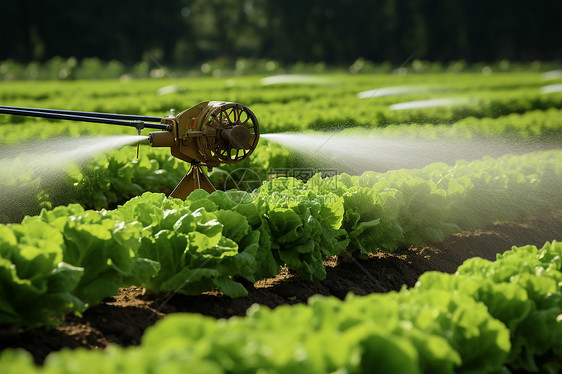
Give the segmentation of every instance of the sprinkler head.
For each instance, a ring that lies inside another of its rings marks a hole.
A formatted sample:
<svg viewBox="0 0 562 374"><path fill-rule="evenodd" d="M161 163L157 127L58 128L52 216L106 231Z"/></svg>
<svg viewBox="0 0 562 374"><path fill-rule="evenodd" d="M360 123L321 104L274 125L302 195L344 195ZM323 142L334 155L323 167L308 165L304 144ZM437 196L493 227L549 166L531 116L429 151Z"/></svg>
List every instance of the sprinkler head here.
<svg viewBox="0 0 562 374"><path fill-rule="evenodd" d="M190 171L171 194L172 197L184 199L193 189L200 188L213 192L214 188L203 172L201 167L211 168L223 164L229 164L242 161L250 155L256 147L259 140L259 124L254 114L246 107L239 104L227 102L212 101L201 103L178 114L163 117L161 123L167 131L150 132L148 139L152 147L170 147L172 156L192 164Z"/></svg>

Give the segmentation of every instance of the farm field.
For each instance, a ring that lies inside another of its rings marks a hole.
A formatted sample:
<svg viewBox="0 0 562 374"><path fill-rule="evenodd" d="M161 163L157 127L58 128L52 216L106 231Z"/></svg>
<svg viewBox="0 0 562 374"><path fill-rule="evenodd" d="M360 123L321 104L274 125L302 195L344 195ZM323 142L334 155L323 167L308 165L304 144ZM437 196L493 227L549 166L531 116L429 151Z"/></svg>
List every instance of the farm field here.
<svg viewBox="0 0 562 374"><path fill-rule="evenodd" d="M108 371L180 370L186 366L205 373L240 372L371 372L375 370L399 372L557 372L562 369L562 246L562 123L562 93L552 89L561 83L538 73L493 73L489 75L471 73L247 77L182 79L175 84L165 79L152 80L43 82L1 82L0 101L2 105L162 116L206 100L234 101L250 107L258 119L263 137L255 152L243 163L214 168L209 177L219 190L232 187L228 179L239 170L252 170L261 183L246 191L193 192L185 201L165 198L189 168L166 150L142 145L136 159L136 145L91 154L87 161L71 160L50 179L36 162L44 145L70 137L136 135L135 129L0 115L2 188L0 238L0 367L11 373L38 370L35 365L46 363L46 372L76 372L101 359ZM327 138L314 158L269 134ZM365 140L368 157L353 166L340 154L354 154L350 148L337 149L337 143L348 138ZM370 149L373 140L397 145L396 164L380 162L386 149ZM405 145L421 144L431 157L409 156ZM469 153L442 152L444 143L453 150L465 147Z"/></svg>

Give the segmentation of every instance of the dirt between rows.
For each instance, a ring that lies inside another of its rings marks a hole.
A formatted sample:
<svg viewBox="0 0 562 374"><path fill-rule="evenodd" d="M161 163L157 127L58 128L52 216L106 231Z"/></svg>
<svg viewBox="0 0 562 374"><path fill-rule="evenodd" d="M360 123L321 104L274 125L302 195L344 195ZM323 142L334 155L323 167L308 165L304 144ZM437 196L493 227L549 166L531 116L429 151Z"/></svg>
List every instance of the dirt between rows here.
<svg viewBox="0 0 562 374"><path fill-rule="evenodd" d="M517 222L492 225L480 230L463 232L448 237L445 241L424 247L415 247L390 253L381 253L362 259L353 259L339 264L334 260L326 261L327 277L324 281L312 282L305 281L285 270L276 277L254 283L244 283L249 292L248 297L233 299L212 292L197 296L188 296L177 294L155 296L143 293L143 289L136 287L122 289L119 294L88 310L80 317L70 315L62 325L48 330L41 328L21 333L11 330L0 330L0 351L9 347L21 347L31 352L37 363L42 363L48 353L65 348L85 347L91 349L101 349L112 343L126 346L139 344L145 329L167 314L181 312L199 313L217 318L245 315L246 309L256 302L272 308L286 304L305 303L310 296L317 294L335 296L342 299L349 292L361 295L399 290L404 283L411 287L422 273L432 270L453 273L465 259L477 256L494 261L496 255L516 246L531 244L541 247L546 241L562 240L562 211L530 218Z"/></svg>

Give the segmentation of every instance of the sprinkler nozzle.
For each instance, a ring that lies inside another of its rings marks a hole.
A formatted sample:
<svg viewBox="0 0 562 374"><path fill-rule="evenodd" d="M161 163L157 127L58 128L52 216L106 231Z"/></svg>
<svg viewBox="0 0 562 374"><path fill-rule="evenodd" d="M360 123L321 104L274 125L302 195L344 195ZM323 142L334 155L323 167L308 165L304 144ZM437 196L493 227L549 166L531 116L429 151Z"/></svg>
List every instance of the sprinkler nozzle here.
<svg viewBox="0 0 562 374"><path fill-rule="evenodd" d="M175 143L175 141L173 133L168 131L158 131L149 133L148 140L152 147L172 147Z"/></svg>
<svg viewBox="0 0 562 374"><path fill-rule="evenodd" d="M234 149L247 149L251 148L251 142L252 138L251 134L249 130L246 126L240 125L236 125L233 127L222 131L221 135L224 141L228 142Z"/></svg>

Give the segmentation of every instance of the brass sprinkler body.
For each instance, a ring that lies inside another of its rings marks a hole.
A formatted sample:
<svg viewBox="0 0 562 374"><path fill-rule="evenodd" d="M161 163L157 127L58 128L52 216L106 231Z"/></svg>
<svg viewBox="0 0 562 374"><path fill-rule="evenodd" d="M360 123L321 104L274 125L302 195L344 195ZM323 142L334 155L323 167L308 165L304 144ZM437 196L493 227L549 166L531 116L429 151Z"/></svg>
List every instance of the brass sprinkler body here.
<svg viewBox="0 0 562 374"><path fill-rule="evenodd" d="M170 196L177 198L184 199L195 189L203 189L209 192L216 190L201 168L205 166L210 168L224 164L229 164L239 162L245 159L253 152L259 141L259 124L254 114L246 107L237 103L213 101L198 104L176 115L167 116L162 118L161 123L167 125L167 131L158 131L149 133L149 144L154 147L170 147L172 155L191 164L189 171L172 192Z"/></svg>

